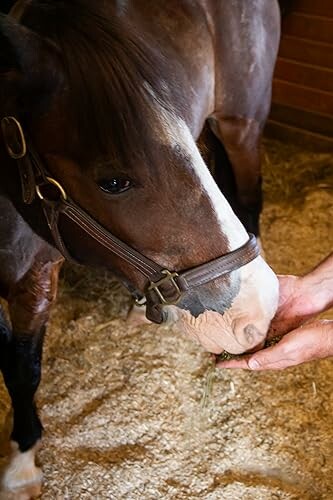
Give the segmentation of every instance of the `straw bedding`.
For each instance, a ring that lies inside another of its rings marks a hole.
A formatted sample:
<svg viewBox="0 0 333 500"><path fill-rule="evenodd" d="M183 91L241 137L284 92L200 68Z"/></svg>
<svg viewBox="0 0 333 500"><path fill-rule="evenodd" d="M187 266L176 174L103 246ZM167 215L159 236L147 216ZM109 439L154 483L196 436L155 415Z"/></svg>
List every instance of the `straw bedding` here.
<svg viewBox="0 0 333 500"><path fill-rule="evenodd" d="M42 499L107 499L146 500L197 499L214 500L333 499L333 360L326 360L278 373L248 373L240 371L220 371L216 373L213 390L204 409L200 405L210 361L209 356L178 333L156 326L128 327L125 319L130 300L120 286L108 274L66 266L57 304L54 308L45 348L42 384L38 394L38 404L45 429L43 445L38 457L43 466L45 480ZM303 273L333 249L333 160L328 155L308 154L288 146L270 142L265 144L265 207L262 219L262 235L267 259L277 273ZM3 431L0 450L4 455L8 426L8 400L1 384L0 391L0 427Z"/></svg>

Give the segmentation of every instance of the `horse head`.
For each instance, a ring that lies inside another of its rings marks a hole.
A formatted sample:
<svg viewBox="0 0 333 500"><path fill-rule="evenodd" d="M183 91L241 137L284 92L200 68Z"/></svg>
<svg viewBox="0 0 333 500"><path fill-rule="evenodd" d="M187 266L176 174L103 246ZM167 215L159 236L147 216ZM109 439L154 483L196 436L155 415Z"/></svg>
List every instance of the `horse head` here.
<svg viewBox="0 0 333 500"><path fill-rule="evenodd" d="M168 281L172 289L182 271L196 268L242 247L248 241L249 236L216 185L196 146L194 127L182 111L186 105L186 90L177 88L177 83L167 84L161 75L169 63L149 40L145 39L123 20L105 15L102 1L100 13L92 12L88 2L71 2L72 16L68 4L63 12L60 2L37 1L26 4L24 9L17 8L14 19L4 19L1 24L1 36L5 50L1 50L1 118L13 117L9 130L4 120L4 132L1 139L2 185L24 217L36 232L53 243L56 231L64 252L83 264L102 266L112 270L136 297L147 295L147 316L156 320L156 309L160 312L160 318L176 324L210 351L241 353L263 342L277 306L278 288L276 277L260 255L247 262L240 261L227 273L222 273L178 294L175 300L160 300L157 307L152 297L157 293L150 280L138 267L110 249L84 228L85 224L112 235L134 251L134 261L139 254L157 265L157 269L168 270L175 278ZM51 232L54 216L43 203L45 199L59 208L58 194L66 209L68 201L88 217L78 224L63 211L57 212L56 228ZM29 186L35 188L26 206L22 200L19 173L28 176ZM19 155L7 156L19 144Z"/></svg>

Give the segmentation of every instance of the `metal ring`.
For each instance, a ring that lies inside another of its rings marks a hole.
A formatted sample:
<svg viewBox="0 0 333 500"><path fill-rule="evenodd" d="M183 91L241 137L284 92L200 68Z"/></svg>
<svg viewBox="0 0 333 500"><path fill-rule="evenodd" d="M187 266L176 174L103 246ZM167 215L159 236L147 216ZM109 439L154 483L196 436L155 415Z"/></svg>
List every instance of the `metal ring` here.
<svg viewBox="0 0 333 500"><path fill-rule="evenodd" d="M27 151L26 142L24 134L22 127L20 123L16 118L12 116L8 116L1 119L1 126L3 134L5 141L5 145L8 153L11 158L16 159L20 159L25 156ZM7 127L10 126L11 122L14 123L18 131L21 145L21 150L18 154L13 150L9 143L9 137Z"/></svg>
<svg viewBox="0 0 333 500"><path fill-rule="evenodd" d="M146 305L147 301L146 297L144 296L140 298L135 298L135 303L138 307L142 307Z"/></svg>
<svg viewBox="0 0 333 500"><path fill-rule="evenodd" d="M46 179L50 184L52 184L57 187L60 193L61 198L66 201L67 199L67 195L64 189L60 183L54 179L50 177L47 176ZM43 185L36 185L36 192L38 196L41 200L44 200L45 198L41 192L40 187Z"/></svg>

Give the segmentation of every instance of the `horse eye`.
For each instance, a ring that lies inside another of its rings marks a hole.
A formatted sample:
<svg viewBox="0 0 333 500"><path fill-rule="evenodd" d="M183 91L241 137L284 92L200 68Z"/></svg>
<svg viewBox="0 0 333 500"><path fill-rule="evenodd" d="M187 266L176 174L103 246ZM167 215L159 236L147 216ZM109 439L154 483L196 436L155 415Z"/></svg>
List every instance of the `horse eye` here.
<svg viewBox="0 0 333 500"><path fill-rule="evenodd" d="M101 190L107 193L112 194L118 194L123 192L126 191L132 187L132 181L127 178L113 178L109 179L103 179L99 181L98 180L98 185Z"/></svg>

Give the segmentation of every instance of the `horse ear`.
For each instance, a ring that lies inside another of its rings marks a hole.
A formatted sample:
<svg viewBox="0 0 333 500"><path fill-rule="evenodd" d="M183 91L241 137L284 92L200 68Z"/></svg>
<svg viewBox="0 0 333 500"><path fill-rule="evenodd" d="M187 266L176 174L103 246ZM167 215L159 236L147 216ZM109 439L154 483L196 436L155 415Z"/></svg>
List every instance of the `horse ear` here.
<svg viewBox="0 0 333 500"><path fill-rule="evenodd" d="M8 16L0 15L0 106L1 114L36 114L43 113L47 108L52 98L63 84L63 73L60 61L59 51L54 44L18 23Z"/></svg>

